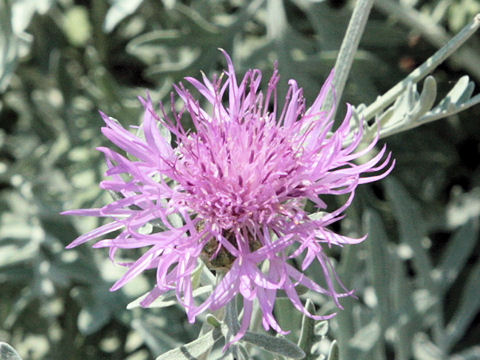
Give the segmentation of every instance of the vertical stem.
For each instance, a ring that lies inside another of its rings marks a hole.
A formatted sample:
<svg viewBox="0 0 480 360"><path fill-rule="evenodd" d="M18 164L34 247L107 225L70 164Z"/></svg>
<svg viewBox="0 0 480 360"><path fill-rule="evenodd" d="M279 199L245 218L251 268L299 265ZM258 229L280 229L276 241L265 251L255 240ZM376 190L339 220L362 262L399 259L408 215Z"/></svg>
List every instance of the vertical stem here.
<svg viewBox="0 0 480 360"><path fill-rule="evenodd" d="M335 73L333 82L335 90L335 95L330 91L325 103L325 108L328 109L333 105L335 109L335 113L342 96L346 82L352 66L354 58L356 52L373 4L375 0L357 0L355 7L339 52L335 65Z"/></svg>

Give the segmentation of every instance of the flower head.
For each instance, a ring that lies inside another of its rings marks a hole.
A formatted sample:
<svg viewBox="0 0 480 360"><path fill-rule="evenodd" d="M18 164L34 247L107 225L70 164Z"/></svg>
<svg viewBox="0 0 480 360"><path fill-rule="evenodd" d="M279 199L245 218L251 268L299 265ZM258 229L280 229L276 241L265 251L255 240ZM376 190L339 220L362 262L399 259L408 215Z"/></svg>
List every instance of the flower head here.
<svg viewBox="0 0 480 360"><path fill-rule="evenodd" d="M276 89L279 77L276 67L265 92L260 91L261 73L258 69L248 71L238 84L231 58L224 52L229 68L221 77L210 80L203 74L203 82L192 78L185 78L207 103L206 107L181 83L174 89L185 105L180 112L175 111L173 95L170 116L161 104L158 115L150 99L140 99L146 111L140 131L144 136L137 136L126 130L113 119L102 113L106 125L101 131L112 143L132 157L128 158L105 146L98 149L105 154L110 179L102 182L101 187L119 194L119 199L99 209L70 211L66 214L110 217L113 221L77 238L68 247L73 247L106 234L121 230L113 239L100 240L93 247L109 247L112 260L118 249L147 248L141 257L133 263L123 264L129 269L112 287L113 292L147 269L156 269L156 285L141 304L148 307L162 293L174 289L191 322L203 311L221 309L237 295L243 296L244 312L241 327L234 340L240 339L249 327L254 300L260 305L264 328L284 333L272 314L277 292L282 289L298 310L315 319L328 319L336 314L316 315L309 313L300 300L295 287L300 284L311 290L331 297L340 309L339 298L353 294L344 288L324 252L323 246L355 244L364 240L339 235L329 229L329 225L339 220L353 199L357 185L381 179L390 172L394 164L384 146L370 161L357 164L355 160L371 151L378 138L360 151L356 151L363 138L363 128L351 130L352 107L348 105L346 117L338 129L333 132L333 109L326 111L321 107L332 86L333 71L329 76L311 107L306 107L302 91L294 80L290 80L284 106L278 110ZM205 301L199 304L194 301L192 275L201 260L215 272L222 272L224 276ZM302 274L316 260L321 266L327 284L323 287ZM321 196L327 194L349 194L348 201L339 208L330 212ZM309 200L324 212L322 216L313 218L303 209ZM300 269L290 264L288 259L302 258ZM193 123L194 131L185 130L185 121ZM144 231L147 224L154 225L153 231ZM342 292L336 291L335 282L343 288ZM165 130L175 138L173 143Z"/></svg>

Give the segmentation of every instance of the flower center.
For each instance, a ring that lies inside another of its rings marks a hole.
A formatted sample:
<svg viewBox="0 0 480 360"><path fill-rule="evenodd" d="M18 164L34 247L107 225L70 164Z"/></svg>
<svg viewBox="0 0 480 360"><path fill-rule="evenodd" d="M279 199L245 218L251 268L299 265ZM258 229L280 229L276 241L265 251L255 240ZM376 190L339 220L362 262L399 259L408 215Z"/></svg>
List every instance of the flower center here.
<svg viewBox="0 0 480 360"><path fill-rule="evenodd" d="M179 147L180 159L176 166L179 182L183 188L184 202L194 213L226 230L249 221L257 223L268 223L278 215L282 216L292 198L303 196L299 191L303 173L305 166L299 162L301 158L295 150L291 136L272 119L248 116L241 120L213 121L197 126L197 132L185 137Z"/></svg>
<svg viewBox="0 0 480 360"><path fill-rule="evenodd" d="M228 271L236 259L236 257L230 253L227 249L220 244L216 238L212 237L204 246L200 255L201 259L210 270L219 271ZM249 237L248 243L251 253L262 247L262 245L259 240ZM235 247L237 247L237 240L233 232L223 230L222 235Z"/></svg>

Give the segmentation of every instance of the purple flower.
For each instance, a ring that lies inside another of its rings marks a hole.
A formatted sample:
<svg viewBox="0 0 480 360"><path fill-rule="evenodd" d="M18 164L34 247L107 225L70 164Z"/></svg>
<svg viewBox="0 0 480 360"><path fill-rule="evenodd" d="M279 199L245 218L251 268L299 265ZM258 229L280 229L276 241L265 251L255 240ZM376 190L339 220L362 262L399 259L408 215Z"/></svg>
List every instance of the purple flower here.
<svg viewBox="0 0 480 360"><path fill-rule="evenodd" d="M206 108L181 83L174 88L184 104L183 110L176 112L172 95L171 115L160 105L161 113L157 114L149 97L141 100L146 112L139 136L132 134L113 119L102 113L106 125L101 131L114 144L128 154L128 158L109 148L97 148L106 155L108 180L101 182L101 188L120 194L119 199L99 209L68 211L63 214L110 217L113 221L79 237L67 247L72 248L88 241L113 232L117 235L113 238L98 241L93 247L109 247L112 261L118 249L147 248L134 263L121 263L129 269L110 289L115 291L147 269L156 269L156 285L141 304L147 308L159 295L173 289L192 323L201 312L221 309L237 295L243 296L243 317L240 329L233 341L240 339L249 327L254 300L260 306L264 328L284 334L273 314L277 292L282 289L295 307L304 314L318 320L329 319L336 314L315 315L308 312L297 294L296 286L300 284L313 291L329 296L340 309L339 298L352 295L341 283L324 251L324 246L357 244L366 238L355 239L334 233L327 227L343 217L343 212L352 202L357 185L378 180L386 176L395 165L384 147L367 162L354 162L372 150L378 139L357 152L363 136L363 128L354 131L350 128L352 109L348 104L346 117L338 129L332 132L334 108L326 112L322 107L328 92L332 90L333 70L312 106L307 109L302 90L294 80L290 80L284 107L278 110L276 88L279 78L276 67L265 93L260 90L261 72L257 69L247 71L242 81L238 84L231 58L224 52L229 68L221 77L211 80L203 75L203 82L192 78L185 78L206 101ZM194 302L192 274L201 260L212 270L224 275L205 301L199 304ZM316 260L321 265L326 286L322 287L301 273ZM348 201L338 209L328 212L326 204L320 197L325 194L336 195L349 194ZM308 199L324 212L323 216L312 218L303 210ZM193 122L195 131L186 130L183 125L184 120ZM300 270L287 261L293 258L301 259ZM169 136L162 135L161 129L169 131L175 138L173 147ZM343 288L342 292L336 291L334 281ZM173 225L172 218L176 216L182 220ZM145 231L147 224L153 224L152 230Z"/></svg>

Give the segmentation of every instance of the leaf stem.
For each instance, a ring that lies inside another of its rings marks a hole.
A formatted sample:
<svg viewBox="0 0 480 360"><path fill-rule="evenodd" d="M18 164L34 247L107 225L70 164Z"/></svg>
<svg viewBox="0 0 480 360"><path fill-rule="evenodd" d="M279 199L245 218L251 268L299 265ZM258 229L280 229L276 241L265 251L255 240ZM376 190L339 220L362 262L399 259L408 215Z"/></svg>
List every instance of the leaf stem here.
<svg viewBox="0 0 480 360"><path fill-rule="evenodd" d="M480 14L477 14L470 23L465 26L462 30L440 49L420 66L410 73L408 76L398 83L383 95L377 98L377 100L367 107L360 115L366 122L378 114L388 106L393 103L400 94L407 89L408 84L412 83L416 83L430 73L446 59L451 55L457 51L459 47L475 33L480 26ZM398 131L403 131L403 129L397 129Z"/></svg>
<svg viewBox="0 0 480 360"><path fill-rule="evenodd" d="M449 111L449 110L434 112L436 111L431 111L427 113L421 117L416 121L407 123L402 123L397 127L393 127L385 129L385 131L380 130L380 138L384 138L395 134L415 128L420 126L461 112L471 107L480 103L480 94L477 95L471 98L471 99L457 107Z"/></svg>

